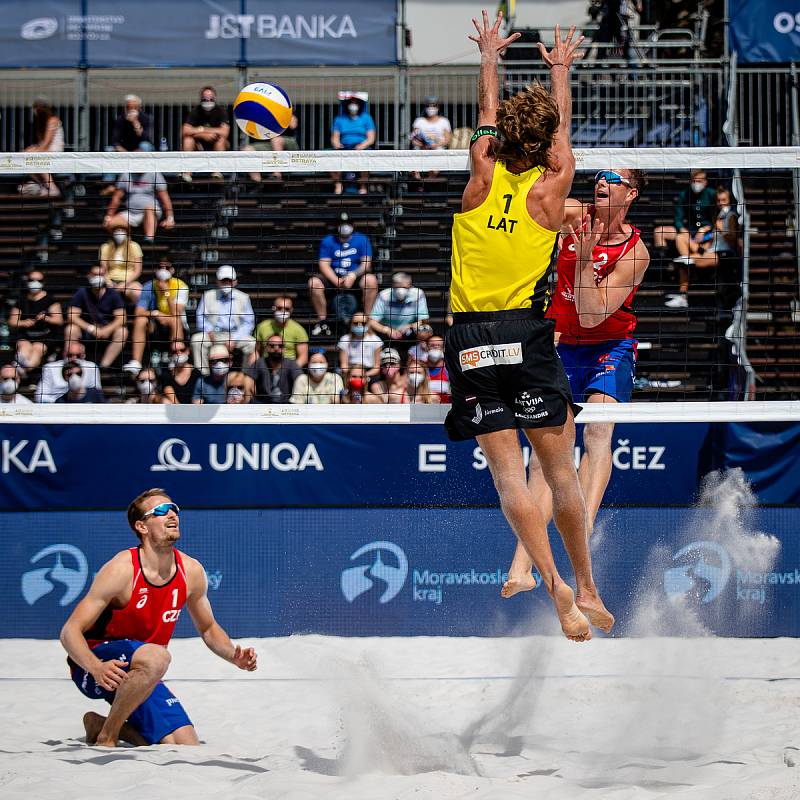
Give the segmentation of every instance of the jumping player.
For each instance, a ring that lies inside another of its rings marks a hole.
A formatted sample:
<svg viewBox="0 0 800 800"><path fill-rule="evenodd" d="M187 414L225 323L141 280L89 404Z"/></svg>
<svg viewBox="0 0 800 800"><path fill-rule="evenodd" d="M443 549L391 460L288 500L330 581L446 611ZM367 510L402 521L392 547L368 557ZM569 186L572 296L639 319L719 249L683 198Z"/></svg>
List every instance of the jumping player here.
<svg viewBox="0 0 800 800"><path fill-rule="evenodd" d="M564 365L575 402L604 403L630 402L636 357L634 298L650 261L649 252L640 237L640 231L626 221L628 211L644 186L645 174L636 170L602 170L595 175L594 202L586 207L574 198L567 200L562 230L565 234L557 264L558 278L555 296L546 316L555 321L558 352ZM587 508L589 537L611 475L613 423L588 423L583 430L584 451L579 468L579 478ZM531 559L518 542L507 580L500 593L505 597L534 588ZM544 519L549 522L553 514L553 495L533 453L529 469L529 486Z"/></svg>
<svg viewBox="0 0 800 800"><path fill-rule="evenodd" d="M532 86L499 104L498 99L497 57L518 35L499 37L500 14L492 27L484 10L482 27L473 19L478 36L468 37L477 43L481 54L479 82L479 126L472 138L470 178L463 195L461 213L453 215L451 300L454 322L447 335L447 370L451 381L452 407L446 421L448 435L455 441L475 437L485 453L506 519L538 568L567 638L580 641L591 638L589 622L608 632L615 620L603 605L593 581L584 502L573 461L576 407L553 341L554 322L545 318L551 257L564 215L564 206L576 168L569 141L571 101L568 73L583 36L573 42L574 27L563 41L558 26L552 51L539 47L551 73L552 96L540 86ZM554 513L576 576L577 596L557 573L543 517L528 489L518 430L523 429L537 454L554 498Z"/></svg>
<svg viewBox="0 0 800 800"><path fill-rule="evenodd" d="M140 540L140 545L118 553L100 569L87 595L78 604L63 627L60 639L68 654L72 678L82 693L92 699L104 699L112 705L107 718L89 711L84 717L87 743L115 747L119 738L136 745L161 743L193 745L199 744L195 729L179 701L161 681L172 659L166 648L184 604L205 644L217 655L247 672L257 669L255 650L235 645L214 618L207 594L207 578L201 563L175 549L180 536L179 508L162 489L150 489L132 500L127 512L129 525Z"/></svg>

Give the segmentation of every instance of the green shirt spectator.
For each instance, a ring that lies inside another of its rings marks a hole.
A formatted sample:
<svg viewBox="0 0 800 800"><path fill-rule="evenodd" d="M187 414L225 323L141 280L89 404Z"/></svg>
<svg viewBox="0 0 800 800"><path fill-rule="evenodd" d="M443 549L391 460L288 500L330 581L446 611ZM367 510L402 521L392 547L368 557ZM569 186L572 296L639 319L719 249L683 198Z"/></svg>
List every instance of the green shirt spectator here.
<svg viewBox="0 0 800 800"><path fill-rule="evenodd" d="M256 329L256 338L260 353L265 353L266 343L270 336L281 336L284 344L284 358L293 360L300 368L305 367L308 361L308 346L309 336L303 327L291 318L293 310L293 301L291 297L285 296L280 296L275 299L272 309L273 313L273 318L260 322Z"/></svg>

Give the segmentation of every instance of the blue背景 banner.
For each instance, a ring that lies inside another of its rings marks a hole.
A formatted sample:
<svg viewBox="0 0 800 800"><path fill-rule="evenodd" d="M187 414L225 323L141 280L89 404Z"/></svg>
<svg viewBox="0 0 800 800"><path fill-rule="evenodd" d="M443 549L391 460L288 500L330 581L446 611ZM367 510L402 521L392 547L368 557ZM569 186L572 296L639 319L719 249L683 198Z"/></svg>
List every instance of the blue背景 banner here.
<svg viewBox="0 0 800 800"><path fill-rule="evenodd" d="M396 0L345 0L335 3L318 0L120 0L38 0L34 3L5 3L0 21L0 67L101 67L277 65L355 65L396 63Z"/></svg>
<svg viewBox="0 0 800 800"><path fill-rule="evenodd" d="M729 9L729 25L730 49L737 52L740 63L769 62L791 62L800 60L800 7L795 0L730 0Z"/></svg>

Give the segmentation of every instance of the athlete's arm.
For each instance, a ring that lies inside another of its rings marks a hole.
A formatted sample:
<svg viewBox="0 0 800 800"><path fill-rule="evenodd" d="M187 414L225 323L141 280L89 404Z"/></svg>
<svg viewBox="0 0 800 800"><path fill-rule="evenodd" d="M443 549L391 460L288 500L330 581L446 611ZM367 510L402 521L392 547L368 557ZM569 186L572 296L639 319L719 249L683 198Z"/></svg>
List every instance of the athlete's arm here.
<svg viewBox="0 0 800 800"><path fill-rule="evenodd" d="M130 586L133 576L129 552L124 551L113 558L102 567L95 578L87 594L77 605L63 626L60 636L61 643L72 660L94 677L97 684L110 691L114 691L127 674L121 667L123 662L115 660L103 662L93 654L84 637L84 632L90 629L104 610Z"/></svg>
<svg viewBox="0 0 800 800"><path fill-rule="evenodd" d="M216 621L207 594L208 587L206 574L199 562L183 555L186 570L187 586L187 607L197 630L207 647L218 656L244 670L253 672L257 667L257 658L253 648L243 648L239 645L234 645L224 629Z"/></svg>

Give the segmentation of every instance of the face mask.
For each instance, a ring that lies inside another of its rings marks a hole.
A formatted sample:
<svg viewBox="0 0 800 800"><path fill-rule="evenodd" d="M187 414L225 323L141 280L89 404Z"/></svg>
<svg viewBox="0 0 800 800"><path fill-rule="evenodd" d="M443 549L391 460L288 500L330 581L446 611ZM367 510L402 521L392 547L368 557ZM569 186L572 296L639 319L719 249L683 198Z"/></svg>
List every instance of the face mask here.
<svg viewBox="0 0 800 800"><path fill-rule="evenodd" d="M338 231L340 238L345 239L349 238L353 232L353 226L347 224L343 224L339 226Z"/></svg>
<svg viewBox="0 0 800 800"><path fill-rule="evenodd" d="M423 373L409 373L407 376L409 384L415 388L418 388L423 382L425 377Z"/></svg>
<svg viewBox="0 0 800 800"><path fill-rule="evenodd" d="M43 283L40 281L28 281L27 288L28 286L29 291L34 292L41 290L43 287Z"/></svg>
<svg viewBox="0 0 800 800"><path fill-rule="evenodd" d="M144 380L137 382L138 391L143 395L151 395L154 391L154 383L149 380Z"/></svg>
<svg viewBox="0 0 800 800"><path fill-rule="evenodd" d="M283 310L274 310L274 317L277 322L282 324L288 321L291 316L291 312Z"/></svg>
<svg viewBox="0 0 800 800"><path fill-rule="evenodd" d="M399 371L399 366L387 366L382 368L384 374L386 378L390 380L395 378Z"/></svg>
<svg viewBox="0 0 800 800"><path fill-rule="evenodd" d="M723 214L727 214L731 211L731 207L730 205L726 205L721 207L721 213Z"/></svg>
<svg viewBox="0 0 800 800"><path fill-rule="evenodd" d="M173 357L170 362L173 367L187 363L189 359L188 353L181 353Z"/></svg>
<svg viewBox="0 0 800 800"><path fill-rule="evenodd" d="M100 275L92 275L88 277L88 282L91 288L95 288L95 289L103 287L105 284L105 280L104 276Z"/></svg>
<svg viewBox="0 0 800 800"><path fill-rule="evenodd" d="M705 186L704 182L696 181L692 181L691 184L691 189L693 193L698 194L702 192Z"/></svg>
<svg viewBox="0 0 800 800"><path fill-rule="evenodd" d="M429 117L436 116L438 112L438 106L425 106L425 113L428 118Z"/></svg>
<svg viewBox="0 0 800 800"><path fill-rule="evenodd" d="M171 273L169 269L164 268L160 268L155 271L155 276L158 281L167 281L171 278Z"/></svg>
<svg viewBox="0 0 800 800"><path fill-rule="evenodd" d="M17 382L12 378L7 378L3 380L1 388L2 388L2 394L9 396L15 394L17 390Z"/></svg>
<svg viewBox="0 0 800 800"><path fill-rule="evenodd" d="M359 105L356 103L350 103L347 107L348 112L352 115L357 115L359 111Z"/></svg>
<svg viewBox="0 0 800 800"><path fill-rule="evenodd" d="M350 379L349 384L350 389L357 392L361 392L364 387L364 379L362 378L355 377Z"/></svg>
<svg viewBox="0 0 800 800"><path fill-rule="evenodd" d="M74 373L69 376L67 381L68 387L72 392L78 391L82 388L83 382L82 375Z"/></svg>
<svg viewBox="0 0 800 800"><path fill-rule="evenodd" d="M204 111L210 111L214 109L216 105L216 102L212 100L203 100L200 105Z"/></svg>
<svg viewBox="0 0 800 800"><path fill-rule="evenodd" d="M353 325L351 329L352 334L357 337L363 337L366 331L366 325Z"/></svg>
<svg viewBox="0 0 800 800"><path fill-rule="evenodd" d="M220 288L221 294L226 297L231 295L233 290L233 286L223 286L221 287Z"/></svg>
<svg viewBox="0 0 800 800"><path fill-rule="evenodd" d="M310 375L315 378L320 379L327 373L327 366L324 364L311 364L308 369Z"/></svg>
<svg viewBox="0 0 800 800"><path fill-rule="evenodd" d="M444 354L442 350L437 348L435 348L428 351L428 361L438 362L442 359Z"/></svg>
<svg viewBox="0 0 800 800"><path fill-rule="evenodd" d="M212 365L212 373L216 376L220 377L224 376L228 373L229 369L229 365L223 362L217 362Z"/></svg>
<svg viewBox="0 0 800 800"><path fill-rule="evenodd" d="M392 291L394 298L399 302L404 302L408 295L408 288L404 287L394 287Z"/></svg>
<svg viewBox="0 0 800 800"><path fill-rule="evenodd" d="M282 351L278 350L270 350L268 353L268 359L272 361L278 361L282 360L283 356Z"/></svg>
<svg viewBox="0 0 800 800"><path fill-rule="evenodd" d="M127 238L127 234L122 231L115 231L112 233L112 237L115 243L119 245L125 242Z"/></svg>

